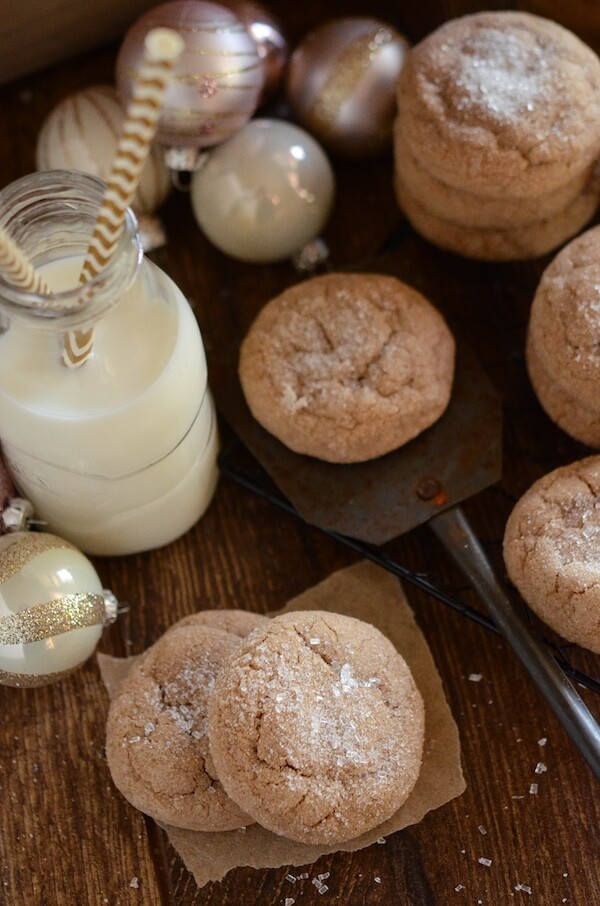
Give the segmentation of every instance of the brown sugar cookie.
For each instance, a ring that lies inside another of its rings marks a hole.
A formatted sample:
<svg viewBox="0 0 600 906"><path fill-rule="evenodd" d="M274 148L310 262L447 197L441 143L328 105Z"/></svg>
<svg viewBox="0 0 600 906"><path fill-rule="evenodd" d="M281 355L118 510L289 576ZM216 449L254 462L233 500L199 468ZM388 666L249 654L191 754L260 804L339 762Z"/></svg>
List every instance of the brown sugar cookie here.
<svg viewBox="0 0 600 906"><path fill-rule="evenodd" d="M507 195L501 198L491 197L451 186L439 179L425 168L408 147L399 128L397 132L395 144L395 165L398 178L414 198L434 216L471 228L496 229L509 229L537 222L557 213L563 209L588 187L594 174L594 164L551 192L525 198L517 198Z"/></svg>
<svg viewBox="0 0 600 906"><path fill-rule="evenodd" d="M419 775L424 735L424 705L408 667L389 640L373 626L353 618L321 611L307 611L280 615L247 637L217 681L209 710L209 737L214 762L228 794L264 827L294 840L310 843L337 843L353 838L387 820L408 797Z"/></svg>
<svg viewBox="0 0 600 906"><path fill-rule="evenodd" d="M508 229L485 229L465 226L436 216L411 194L397 174L395 183L398 200L406 216L416 231L435 245L468 258L490 261L506 261L527 260L545 255L564 243L587 225L594 215L598 206L598 195L594 192L583 191L561 211L543 220Z"/></svg>
<svg viewBox="0 0 600 906"><path fill-rule="evenodd" d="M600 446L600 397L598 391L600 384L600 348L598 342L600 331L600 227L594 227L570 243L553 260L542 275L531 307L527 343L527 364L532 383L542 405L553 420L573 436L593 446Z"/></svg>
<svg viewBox="0 0 600 906"><path fill-rule="evenodd" d="M259 423L292 450L331 462L348 463L376 458L404 444L430 426L442 415L449 401L454 369L454 340L441 315L422 295L397 279L376 274L329 274L295 285L267 304L257 316L242 344L239 369L241 384L249 407Z"/></svg>
<svg viewBox="0 0 600 906"><path fill-rule="evenodd" d="M600 144L600 59L578 37L550 20L520 12L498 11L477 13L449 21L428 36L409 53L399 81L398 108L404 136L415 157L438 178L455 187L490 196L528 197L550 192L574 178L599 156Z"/></svg>
<svg viewBox="0 0 600 906"><path fill-rule="evenodd" d="M600 455L590 457L557 469L536 482L517 503L508 520L504 538L504 558L509 576L525 600L542 620L567 640L600 654L600 560L598 556L600 541Z"/></svg>
<svg viewBox="0 0 600 906"><path fill-rule="evenodd" d="M217 776L210 753L206 734L208 702L217 674L241 642L238 636L210 625L188 625L172 627L136 663L111 704L107 721L106 754L113 781L125 798L139 810L166 824L200 831L224 831L247 825L253 822L226 794Z"/></svg>

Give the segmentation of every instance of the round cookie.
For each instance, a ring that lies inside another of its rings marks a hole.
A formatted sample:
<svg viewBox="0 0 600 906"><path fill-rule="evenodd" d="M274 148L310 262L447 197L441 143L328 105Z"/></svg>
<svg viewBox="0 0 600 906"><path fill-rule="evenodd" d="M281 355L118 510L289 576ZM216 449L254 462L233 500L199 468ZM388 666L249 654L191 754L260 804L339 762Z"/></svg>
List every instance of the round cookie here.
<svg viewBox="0 0 600 906"><path fill-rule="evenodd" d="M600 562L598 555L600 540L600 455L591 457L557 469L537 481L517 503L507 522L504 539L504 558L509 577L525 600L540 618L563 637L600 654Z"/></svg>
<svg viewBox="0 0 600 906"><path fill-rule="evenodd" d="M283 614L249 636L217 680L209 711L210 752L226 790L257 822L276 833L301 842L335 844L356 837L389 818L406 799L415 785L420 769L424 735L424 706L409 669L394 647L375 627L350 617L318 611Z"/></svg>
<svg viewBox="0 0 600 906"><path fill-rule="evenodd" d="M409 53L399 81L398 106L405 138L414 155L434 176L458 188L499 198L536 196L552 191L574 178L599 156L600 144L600 61L595 53L573 34L552 21L521 12L495 11L478 13L451 20L429 35Z"/></svg>
<svg viewBox="0 0 600 906"><path fill-rule="evenodd" d="M567 245L553 260L543 273L532 304L528 329L528 357L534 353L546 374L580 404L600 413L600 398L598 392L600 377L600 348L598 342L600 331L600 227L594 227Z"/></svg>
<svg viewBox="0 0 600 906"><path fill-rule="evenodd" d="M408 147L403 137L401 128L397 127L394 150L396 172L401 183L406 186L412 196L434 216L472 228L495 229L511 229L545 219L563 209L588 187L594 171L594 165L590 166L563 185L542 195L525 198L514 198L508 195L502 198L496 198L453 187L438 179L419 162Z"/></svg>
<svg viewBox="0 0 600 906"><path fill-rule="evenodd" d="M239 376L248 405L257 421L292 450L331 462L350 463L373 459L401 446L437 421L449 403L454 367L454 340L441 315L421 294L395 278L374 274L328 274L293 286L267 304L257 316L241 347Z"/></svg>
<svg viewBox="0 0 600 906"><path fill-rule="evenodd" d="M468 258L490 261L508 261L527 260L545 255L564 243L586 226L595 214L599 200L596 192L582 192L561 211L544 220L509 229L484 229L465 226L436 216L414 197L396 173L395 187L399 202L407 218L416 231L433 244Z"/></svg>
<svg viewBox="0 0 600 906"><path fill-rule="evenodd" d="M241 639L246 637L251 631L269 621L269 617L239 609L222 608L199 611L181 619L166 631L189 626L210 626L231 634Z"/></svg>
<svg viewBox="0 0 600 906"><path fill-rule="evenodd" d="M231 830L253 822L228 796L220 783L211 758L207 734L208 701L217 675L241 642L239 637L210 625L189 625L172 627L135 664L110 706L107 724L106 751L109 767L114 783L126 799L137 808L160 822L193 830L218 831Z"/></svg>

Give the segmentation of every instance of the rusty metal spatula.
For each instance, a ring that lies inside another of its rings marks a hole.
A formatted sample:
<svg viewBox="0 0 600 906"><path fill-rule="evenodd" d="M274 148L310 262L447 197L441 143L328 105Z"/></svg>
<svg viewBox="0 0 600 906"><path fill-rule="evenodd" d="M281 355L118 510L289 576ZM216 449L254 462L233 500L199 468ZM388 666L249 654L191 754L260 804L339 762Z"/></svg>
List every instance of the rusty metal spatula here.
<svg viewBox="0 0 600 906"><path fill-rule="evenodd" d="M600 728L567 676L543 643L534 636L502 588L483 550L458 504L499 480L501 473L501 401L466 344L457 336L457 362L452 398L447 410L437 423L403 447L374 461L352 465L333 465L291 452L254 420L246 404L237 377L237 356L225 364L212 383L219 409L234 430L300 516L309 523L337 537L379 546L426 521L466 576L470 579L491 617L600 781ZM388 261L371 264L367 269L394 273ZM441 309L450 289L446 284L436 303Z"/></svg>

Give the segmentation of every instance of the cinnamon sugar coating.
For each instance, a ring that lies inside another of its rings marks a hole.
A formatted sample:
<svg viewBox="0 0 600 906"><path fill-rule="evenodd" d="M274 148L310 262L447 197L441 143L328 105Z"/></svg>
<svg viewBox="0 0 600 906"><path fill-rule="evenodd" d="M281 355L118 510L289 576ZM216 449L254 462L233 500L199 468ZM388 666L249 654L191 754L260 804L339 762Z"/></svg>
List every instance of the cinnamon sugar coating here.
<svg viewBox="0 0 600 906"><path fill-rule="evenodd" d="M541 619L567 640L600 653L600 489L600 456L593 456L557 469L537 481L517 503L508 520L504 538L504 559L509 576L525 600Z"/></svg>
<svg viewBox="0 0 600 906"><path fill-rule="evenodd" d="M403 804L416 782L420 770L424 733L424 705L407 666L392 644L375 627L350 617L318 611L284 614L271 620L268 626L257 630L245 640L216 682L209 712L209 733L212 756L226 790L260 824L278 834L306 843L337 843L356 837L390 817Z"/></svg>
<svg viewBox="0 0 600 906"><path fill-rule="evenodd" d="M376 274L329 274L293 286L267 304L258 315L241 347L239 376L246 399L255 418L292 450L331 462L348 463L376 458L406 443L440 418L449 401L454 369L454 340L442 317L422 295L397 279Z"/></svg>

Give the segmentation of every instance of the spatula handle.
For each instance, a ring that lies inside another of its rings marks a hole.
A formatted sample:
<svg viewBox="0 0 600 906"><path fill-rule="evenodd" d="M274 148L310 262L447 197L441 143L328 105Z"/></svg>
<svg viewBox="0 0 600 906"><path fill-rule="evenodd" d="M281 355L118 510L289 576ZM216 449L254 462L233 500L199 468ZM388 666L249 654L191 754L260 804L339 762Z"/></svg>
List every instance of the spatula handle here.
<svg viewBox="0 0 600 906"><path fill-rule="evenodd" d="M438 538L470 581L496 623L501 633L528 672L598 780L600 780L600 727L575 689L546 647L536 639L502 588L483 549L460 507L453 507L430 520L429 524Z"/></svg>

